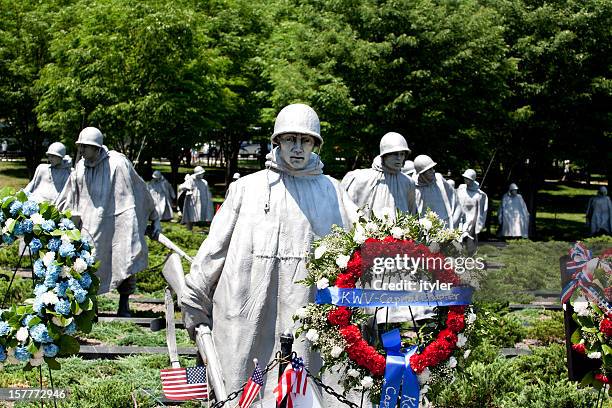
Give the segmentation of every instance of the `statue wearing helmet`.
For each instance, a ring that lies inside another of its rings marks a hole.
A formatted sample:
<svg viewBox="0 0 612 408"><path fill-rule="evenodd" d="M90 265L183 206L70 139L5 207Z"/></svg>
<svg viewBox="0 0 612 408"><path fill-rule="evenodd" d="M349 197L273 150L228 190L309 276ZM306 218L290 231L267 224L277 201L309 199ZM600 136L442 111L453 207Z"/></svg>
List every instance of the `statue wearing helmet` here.
<svg viewBox="0 0 612 408"><path fill-rule="evenodd" d="M179 201L182 202L182 215L181 222L186 225L188 230L191 230L194 223L201 222L210 222L213 218L214 214L212 196L207 182L204 178L205 170L200 166L195 166L193 174L185 178L185 182L178 186L178 191Z"/></svg>
<svg viewBox="0 0 612 408"><path fill-rule="evenodd" d="M462 213L461 226L466 236L464 240L467 250L470 255L476 252L478 240L478 235L484 228L486 222L488 207L488 196L480 188L479 184L476 180L476 171L472 169L466 169L462 175L465 183L460 185L456 190L458 199L462 209Z"/></svg>
<svg viewBox="0 0 612 408"><path fill-rule="evenodd" d="M23 190L27 193L31 194L32 198L39 202L42 201L54 202L62 191L70 175L72 163L71 158L66 155L66 147L60 142L55 142L49 145L46 155L50 164L40 164L36 170L33 178Z"/></svg>
<svg viewBox="0 0 612 408"><path fill-rule="evenodd" d="M58 198L58 205L61 210L70 209L73 216L80 225L82 234L91 238L100 264L97 274L100 278L99 295L117 288L120 298L118 314L122 316L129 316L129 295L135 291L135 274L145 269L148 265L148 250L145 238L145 232L148 219L153 223L153 235L161 233L159 218L152 198L143 179L138 175L131 163L123 154L106 148L103 144L103 136L99 129L91 126L82 130L77 141L82 157L77 163L64 189Z"/></svg>
<svg viewBox="0 0 612 408"><path fill-rule="evenodd" d="M312 108L303 104L293 104L282 109L276 119L272 141L276 145L267 156L266 169L241 177L230 184L226 199L213 219L208 236L200 248L186 279L186 287L182 299L182 310L186 327L191 334L201 324L210 326L214 321L213 336L227 390L238 389L251 374L251 360L270 361L280 346L279 335L293 327L293 316L298 308L313 300L313 290L295 283L307 276L306 264L313 240L330 233L333 224L350 228L356 217L356 208L334 179L323 174L323 165L318 155L312 152L314 147L322 144L318 116ZM311 370L317 371L320 359L306 342L294 342L294 349ZM276 384L267 380L263 394L271 395Z"/></svg>
<svg viewBox="0 0 612 408"><path fill-rule="evenodd" d="M587 220L587 225L589 228L591 236L606 234L611 236L612 232L612 203L608 195L607 188L604 186L600 187L596 196L589 199L586 216Z"/></svg>
<svg viewBox="0 0 612 408"><path fill-rule="evenodd" d="M401 171L406 157L411 152L404 137L398 133L390 132L383 136L379 145L379 155L374 159L371 168L355 170L346 174L341 183L342 187L346 190L349 196L358 207L363 208L365 215L369 216L372 212L376 215L384 209L391 209L394 215L396 209L412 214L416 213L415 195L415 188L413 180Z"/></svg>
<svg viewBox="0 0 612 408"><path fill-rule="evenodd" d="M152 179L147 185L155 204L156 209L161 221L167 221L171 220L173 216L172 203L176 196L172 186L158 170L157 170L153 172Z"/></svg>
<svg viewBox="0 0 612 408"><path fill-rule="evenodd" d="M424 215L429 208L438 215L446 224L448 228L458 228L462 214L462 211L455 190L439 173L435 172L436 163L428 155L419 155L414 160L416 183L416 191L415 196L419 215Z"/></svg>
<svg viewBox="0 0 612 408"><path fill-rule="evenodd" d="M522 197L518 192L518 187L514 182L509 186L509 190L502 198L498 213L498 221L500 225L498 232L499 237L520 238L528 238L529 222L529 213L525 202Z"/></svg>

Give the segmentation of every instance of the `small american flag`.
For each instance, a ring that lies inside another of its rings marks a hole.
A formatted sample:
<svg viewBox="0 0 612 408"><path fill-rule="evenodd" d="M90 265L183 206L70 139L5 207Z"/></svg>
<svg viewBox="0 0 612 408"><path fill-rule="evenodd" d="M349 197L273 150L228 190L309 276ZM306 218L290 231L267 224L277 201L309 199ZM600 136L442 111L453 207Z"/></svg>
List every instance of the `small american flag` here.
<svg viewBox="0 0 612 408"><path fill-rule="evenodd" d="M273 391L276 396L277 406L281 403L284 397L287 396L287 408L293 408L293 398L296 395L306 395L307 385L307 378L302 358L293 358L282 374L277 386Z"/></svg>
<svg viewBox="0 0 612 408"><path fill-rule="evenodd" d="M204 399L208 397L207 381L206 376L206 368L202 366L187 368L178 368L162 369L160 373L162 384L162 390L167 399L180 401L196 399Z"/></svg>
<svg viewBox="0 0 612 408"><path fill-rule="evenodd" d="M239 402L239 408L248 408L252 403L263 385L263 373L261 369L257 363L255 369L251 377L245 386L243 392Z"/></svg>

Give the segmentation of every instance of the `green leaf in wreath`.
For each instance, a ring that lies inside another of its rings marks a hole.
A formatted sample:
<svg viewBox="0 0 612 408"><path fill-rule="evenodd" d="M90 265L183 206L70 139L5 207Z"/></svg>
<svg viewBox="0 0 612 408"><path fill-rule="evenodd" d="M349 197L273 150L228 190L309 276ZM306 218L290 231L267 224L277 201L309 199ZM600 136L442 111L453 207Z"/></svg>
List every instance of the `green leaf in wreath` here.
<svg viewBox="0 0 612 408"><path fill-rule="evenodd" d="M15 196L19 201L23 202L28 201L28 197L27 196L23 190L20 190Z"/></svg>
<svg viewBox="0 0 612 408"><path fill-rule="evenodd" d="M580 383L580 386L585 387L593 383L594 379L594 375L592 371L590 372L588 372L582 379Z"/></svg>
<svg viewBox="0 0 612 408"><path fill-rule="evenodd" d="M57 355L66 356L75 354L79 352L80 346L78 342L74 337L67 335L62 335L57 342L60 349Z"/></svg>
<svg viewBox="0 0 612 408"><path fill-rule="evenodd" d="M580 327L572 333L571 337L570 341L571 339L572 344L576 344L580 343L581 337Z"/></svg>
<svg viewBox="0 0 612 408"><path fill-rule="evenodd" d="M80 331L84 333L91 333L93 321L95 317L95 310L92 309L81 314L75 317L75 321Z"/></svg>
<svg viewBox="0 0 612 408"><path fill-rule="evenodd" d="M52 370L60 370L61 368L61 364L54 358L44 357L44 361L47 363L48 367Z"/></svg>

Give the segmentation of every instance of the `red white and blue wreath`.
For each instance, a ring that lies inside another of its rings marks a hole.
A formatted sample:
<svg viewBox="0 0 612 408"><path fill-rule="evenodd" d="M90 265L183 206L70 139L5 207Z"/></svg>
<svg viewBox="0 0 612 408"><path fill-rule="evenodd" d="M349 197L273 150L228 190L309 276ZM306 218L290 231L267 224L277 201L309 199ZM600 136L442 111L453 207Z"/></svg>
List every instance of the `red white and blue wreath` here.
<svg viewBox="0 0 612 408"><path fill-rule="evenodd" d="M427 402L426 395L431 383L449 380L455 368L463 363L470 351L464 349L468 340L467 336L476 318L470 306L471 289L463 284L467 275L459 276L453 269L453 258L449 255L460 256L462 251L459 241L461 231L445 228L444 222L434 213L429 210L423 219L398 212L394 218L390 209L368 219L361 217L349 233L337 227L328 235L314 243L314 251L307 266L309 273L303 284L317 287L317 301L297 310L295 318L299 323L298 334L302 333L322 355L324 362L323 370L332 368L340 373L344 390L368 391L372 402L391 407L400 399L402 407L417 407L421 401ZM356 288L363 274L372 268L371 260L364 258L364 250L371 244L380 249L380 255L392 254L399 244L410 257L437 260L428 264L444 266L419 269L416 276L431 281L437 281L452 286L451 290L425 293L403 292ZM394 304L398 306L419 305L435 306L433 320L419 329L419 336L410 336L412 328L396 329L383 334L380 344L369 344L362 335L362 325L372 319L364 307L377 306L387 293L413 300Z"/></svg>
<svg viewBox="0 0 612 408"><path fill-rule="evenodd" d="M8 309L0 310L0 370L4 364L23 364L25 370L47 363L50 369L60 369L56 357L72 355L79 351L79 344L74 335L78 331L86 333L90 331L95 317L95 305L99 282L96 272L97 264L91 243L83 237L70 219L70 212L60 212L52 203L32 201L22 190L16 194L10 189L0 189L0 225L2 245L9 245L22 238L32 254L34 286L32 296L19 305L13 304Z"/></svg>

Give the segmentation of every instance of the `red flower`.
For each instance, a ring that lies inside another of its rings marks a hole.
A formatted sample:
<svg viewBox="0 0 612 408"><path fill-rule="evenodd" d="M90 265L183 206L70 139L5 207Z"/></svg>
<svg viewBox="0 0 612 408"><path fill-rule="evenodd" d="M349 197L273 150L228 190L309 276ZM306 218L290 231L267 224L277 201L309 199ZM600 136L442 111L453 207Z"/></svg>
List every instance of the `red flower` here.
<svg viewBox="0 0 612 408"><path fill-rule="evenodd" d="M358 327L354 325L350 325L340 329L340 332L346 342L348 343L349 347L354 344L360 340L361 340L361 333ZM348 353L348 348L347 351Z"/></svg>
<svg viewBox="0 0 612 408"><path fill-rule="evenodd" d="M355 279L351 274L347 273L343 273L338 275L337 280L336 278L335 286L339 288L354 288L355 286Z"/></svg>
<svg viewBox="0 0 612 408"><path fill-rule="evenodd" d="M609 383L609 379L604 375L600 373L594 376L595 379L599 381L605 383L603 384L607 384Z"/></svg>
<svg viewBox="0 0 612 408"><path fill-rule="evenodd" d="M373 357L371 364L370 370L372 374L376 376L380 376L384 375L386 365L386 361L385 357L381 356L380 354L376 353Z"/></svg>
<svg viewBox="0 0 612 408"><path fill-rule="evenodd" d="M457 336L454 332L447 328L447 329L442 330L438 335L438 339L439 339L447 343L450 347L454 348L458 340Z"/></svg>
<svg viewBox="0 0 612 408"><path fill-rule="evenodd" d="M395 238L391 236L386 236L382 241L382 242L387 243L392 243L399 242L400 240Z"/></svg>
<svg viewBox="0 0 612 408"><path fill-rule="evenodd" d="M359 279L362 275L362 258L360 250L356 250L351 257L351 258L347 264L347 269L346 273L351 274L355 279Z"/></svg>
<svg viewBox="0 0 612 408"><path fill-rule="evenodd" d="M612 320L611 320L607 317L600 322L599 328L602 333L607 336L610 337L612 336Z"/></svg>
<svg viewBox="0 0 612 408"><path fill-rule="evenodd" d="M465 322L464 315L451 311L450 310L447 319L447 328L453 331L453 332L458 333L463 330L465 326Z"/></svg>
<svg viewBox="0 0 612 408"><path fill-rule="evenodd" d="M584 344L583 343L579 343L577 344L572 344L572 349L577 352L581 354L586 354L586 348Z"/></svg>
<svg viewBox="0 0 612 408"><path fill-rule="evenodd" d="M329 311L327 318L330 323L338 326L343 327L347 326L350 322L351 312L348 308L344 307L337 307L339 308Z"/></svg>

